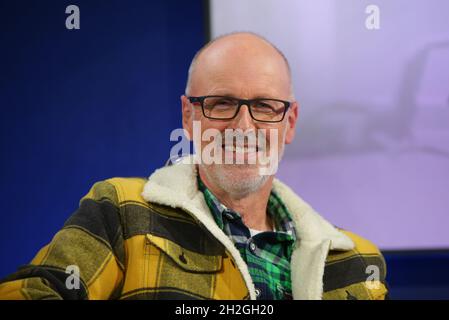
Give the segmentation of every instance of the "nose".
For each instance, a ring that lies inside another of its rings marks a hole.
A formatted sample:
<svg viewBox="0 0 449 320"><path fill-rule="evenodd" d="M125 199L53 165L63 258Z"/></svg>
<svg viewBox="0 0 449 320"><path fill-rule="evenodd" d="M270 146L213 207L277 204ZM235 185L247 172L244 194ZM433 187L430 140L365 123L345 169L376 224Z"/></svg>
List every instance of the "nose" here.
<svg viewBox="0 0 449 320"><path fill-rule="evenodd" d="M233 129L240 129L245 130L251 128L255 128L253 119L252 118L249 111L249 106L245 105L242 105L238 113L234 119L232 125Z"/></svg>

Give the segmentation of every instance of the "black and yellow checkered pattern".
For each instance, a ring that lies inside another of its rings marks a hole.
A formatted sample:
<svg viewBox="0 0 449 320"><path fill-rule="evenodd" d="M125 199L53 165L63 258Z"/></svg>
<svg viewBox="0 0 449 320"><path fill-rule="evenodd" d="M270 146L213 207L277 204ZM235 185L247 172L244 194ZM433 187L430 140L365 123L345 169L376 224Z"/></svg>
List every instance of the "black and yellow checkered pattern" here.
<svg viewBox="0 0 449 320"><path fill-rule="evenodd" d="M185 210L146 202L141 196L142 188L147 180L142 178L115 178L96 183L80 202L79 208L69 219L48 245L41 249L31 262L0 282L0 299L249 299L249 292L241 274L229 252L204 226ZM356 250L341 252L330 252L324 274L324 299L381 299L386 295L385 278L385 264L376 247L352 234L346 233L356 242ZM366 264L374 264L380 267L381 275L377 291L366 286ZM80 289L68 289L66 285L66 268L71 265L79 266L80 273Z"/></svg>

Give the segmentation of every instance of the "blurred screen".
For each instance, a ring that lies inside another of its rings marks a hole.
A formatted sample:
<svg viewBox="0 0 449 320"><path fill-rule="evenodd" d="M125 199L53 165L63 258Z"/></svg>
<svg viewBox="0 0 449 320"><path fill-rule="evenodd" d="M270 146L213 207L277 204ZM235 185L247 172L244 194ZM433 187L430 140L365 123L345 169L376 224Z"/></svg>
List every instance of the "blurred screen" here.
<svg viewBox="0 0 449 320"><path fill-rule="evenodd" d="M296 96L300 105L299 120L296 139L287 149L277 176L289 185L325 217L338 226L361 234L386 250L449 248L449 49L449 1L443 0L378 0L374 1L352 0L337 1L333 0L307 1L288 0L228 1L211 0L211 37L235 31L253 31L265 37L281 49L289 60L292 70Z"/></svg>

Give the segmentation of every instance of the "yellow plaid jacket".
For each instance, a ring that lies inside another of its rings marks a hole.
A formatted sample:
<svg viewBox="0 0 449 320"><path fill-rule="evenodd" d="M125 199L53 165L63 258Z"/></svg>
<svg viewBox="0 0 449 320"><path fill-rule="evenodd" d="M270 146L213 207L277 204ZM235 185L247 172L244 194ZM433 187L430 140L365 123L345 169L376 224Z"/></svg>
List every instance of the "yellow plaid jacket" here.
<svg viewBox="0 0 449 320"><path fill-rule="evenodd" d="M40 250L31 262L0 282L0 299L256 299L255 290L246 265L230 240L214 223L203 197L196 187L196 171L193 165L179 164L158 170L148 179L138 178L115 178L96 183L81 201L77 210L54 237L51 242ZM338 229L329 224L287 187L276 179L273 186L281 197L292 214L297 226L298 240L291 260L293 298L298 299L384 299L387 295L385 262L377 247L370 242L352 233ZM76 266L79 272L79 287L68 286L69 276L73 276L68 266Z"/></svg>

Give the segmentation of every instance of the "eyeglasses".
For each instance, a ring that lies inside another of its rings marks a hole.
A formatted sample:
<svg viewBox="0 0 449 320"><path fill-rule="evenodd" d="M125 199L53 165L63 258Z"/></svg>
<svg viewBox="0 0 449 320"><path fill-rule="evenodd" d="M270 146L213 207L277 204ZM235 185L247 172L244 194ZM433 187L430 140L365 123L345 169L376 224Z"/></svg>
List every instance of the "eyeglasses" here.
<svg viewBox="0 0 449 320"><path fill-rule="evenodd" d="M242 105L246 105L252 118L257 121L273 123L280 122L284 119L286 113L291 103L283 100L260 98L247 100L226 96L205 96L193 97L187 97L192 104L200 104L202 109L203 114L206 118L218 120L230 120L236 117Z"/></svg>

